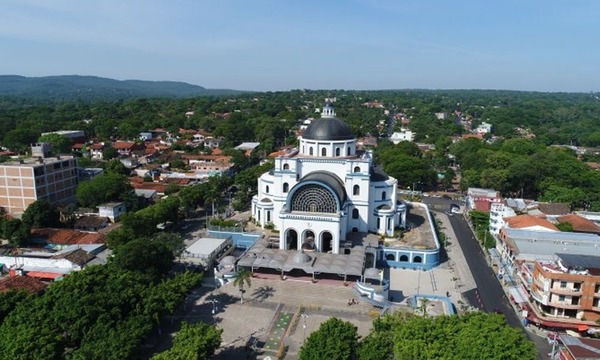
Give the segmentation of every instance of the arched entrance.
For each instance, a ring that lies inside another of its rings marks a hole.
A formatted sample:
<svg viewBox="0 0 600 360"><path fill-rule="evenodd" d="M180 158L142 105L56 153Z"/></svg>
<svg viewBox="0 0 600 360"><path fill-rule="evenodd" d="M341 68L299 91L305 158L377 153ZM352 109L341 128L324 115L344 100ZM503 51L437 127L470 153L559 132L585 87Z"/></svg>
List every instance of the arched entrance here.
<svg viewBox="0 0 600 360"><path fill-rule="evenodd" d="M332 252L333 250L333 237L331 233L327 231L326 231L321 234L321 252L327 253L328 252Z"/></svg>
<svg viewBox="0 0 600 360"><path fill-rule="evenodd" d="M314 248L315 246L315 236L314 232L310 230L306 230L303 235L303 239L302 241L303 247L308 248ZM309 244L306 246L304 246L304 244Z"/></svg>
<svg viewBox="0 0 600 360"><path fill-rule="evenodd" d="M295 229L288 229L286 235L286 249L291 250L297 250L298 246L298 235Z"/></svg>

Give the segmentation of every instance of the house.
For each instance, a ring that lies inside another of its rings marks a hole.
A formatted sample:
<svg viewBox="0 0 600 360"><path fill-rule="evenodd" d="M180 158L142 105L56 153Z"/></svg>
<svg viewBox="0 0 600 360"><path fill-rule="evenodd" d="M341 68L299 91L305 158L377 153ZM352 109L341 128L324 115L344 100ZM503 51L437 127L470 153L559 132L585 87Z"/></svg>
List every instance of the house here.
<svg viewBox="0 0 600 360"><path fill-rule="evenodd" d="M0 256L0 262L8 265L11 276L17 275L34 277L43 280L50 281L62 278L74 271L78 271L82 269L91 261L95 258L94 252L99 252L107 247L103 244L97 245L74 245L68 246L58 251L50 249L21 249L18 254L11 256Z"/></svg>
<svg viewBox="0 0 600 360"><path fill-rule="evenodd" d="M513 217L505 218L504 220L506 224L505 228L537 231L560 231L556 226L546 219L538 217L533 216L528 214L518 215Z"/></svg>
<svg viewBox="0 0 600 360"><path fill-rule="evenodd" d="M98 206L99 214L100 217L105 217L109 218L111 222L115 222L120 216L127 212L125 204L120 202L112 202L110 203L106 203Z"/></svg>
<svg viewBox="0 0 600 360"><path fill-rule="evenodd" d="M110 222L109 221L108 217L92 216L83 216L75 221L74 226L76 230L90 231L95 232L108 226Z"/></svg>
<svg viewBox="0 0 600 360"><path fill-rule="evenodd" d="M93 232L88 232L68 229L46 228L39 228L31 230L31 243L54 249L62 248L73 245L99 245L106 244L106 239L105 235Z"/></svg>
<svg viewBox="0 0 600 360"><path fill-rule="evenodd" d="M492 125L488 123L484 122L483 122L473 131L479 135L484 135L492 132Z"/></svg>
<svg viewBox="0 0 600 360"><path fill-rule="evenodd" d="M148 189L134 189L135 193L135 195L139 198L143 198L143 202L146 204L153 203L157 200L157 192L156 190Z"/></svg>
<svg viewBox="0 0 600 360"><path fill-rule="evenodd" d="M405 128L401 128L399 132L394 132L390 137L390 141L392 141L395 145L401 142L402 141L407 141L411 142L414 140L415 134L410 130Z"/></svg>
<svg viewBox="0 0 600 360"><path fill-rule="evenodd" d="M536 202L529 205L527 213L536 216L545 217L551 220L555 220L556 217L569 214L571 213L570 205L567 203L540 203Z"/></svg>
<svg viewBox="0 0 600 360"><path fill-rule="evenodd" d="M492 189L476 188L469 188L467 192L466 203L468 211L475 210L485 212L489 212L491 209L491 203L502 203L501 193L497 191Z"/></svg>
<svg viewBox="0 0 600 360"><path fill-rule="evenodd" d="M139 144L135 142L123 141L117 141L113 143L113 148L117 150L119 156L126 157L132 156L132 152L135 150L141 150L145 149L145 145L143 144Z"/></svg>
<svg viewBox="0 0 600 360"><path fill-rule="evenodd" d="M600 226L594 222L576 214L570 214L568 215L560 216L556 218L558 223L567 223L571 224L574 232L585 233L590 233L600 235Z"/></svg>
<svg viewBox="0 0 600 360"><path fill-rule="evenodd" d="M105 148L105 144L103 143L93 143L89 148L89 149L92 159L103 159L103 151Z"/></svg>
<svg viewBox="0 0 600 360"><path fill-rule="evenodd" d="M600 360L600 339L577 337L561 334L559 339L563 346L560 349L558 355L558 359L565 360Z"/></svg>

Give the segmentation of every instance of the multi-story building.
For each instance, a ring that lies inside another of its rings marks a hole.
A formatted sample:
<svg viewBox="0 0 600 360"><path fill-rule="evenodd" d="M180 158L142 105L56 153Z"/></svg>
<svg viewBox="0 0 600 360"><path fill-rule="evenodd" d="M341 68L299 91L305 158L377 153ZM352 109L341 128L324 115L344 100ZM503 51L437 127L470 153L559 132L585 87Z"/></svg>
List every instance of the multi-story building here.
<svg viewBox="0 0 600 360"><path fill-rule="evenodd" d="M12 215L20 216L30 204L39 199L46 199L53 204L67 204L75 201L78 182L77 160L74 156L39 157L9 162L0 164L0 209Z"/></svg>
<svg viewBox="0 0 600 360"><path fill-rule="evenodd" d="M467 209L468 211L475 210L486 212L489 212L491 208L491 204L496 203L502 203L502 198L500 192L492 189L476 188L469 188L467 192L466 203Z"/></svg>
<svg viewBox="0 0 600 360"><path fill-rule="evenodd" d="M600 256L579 255L571 254L557 254L558 259L554 261L539 261L535 263L531 293L532 304L536 312L545 317L573 323L585 321L595 321L600 318Z"/></svg>

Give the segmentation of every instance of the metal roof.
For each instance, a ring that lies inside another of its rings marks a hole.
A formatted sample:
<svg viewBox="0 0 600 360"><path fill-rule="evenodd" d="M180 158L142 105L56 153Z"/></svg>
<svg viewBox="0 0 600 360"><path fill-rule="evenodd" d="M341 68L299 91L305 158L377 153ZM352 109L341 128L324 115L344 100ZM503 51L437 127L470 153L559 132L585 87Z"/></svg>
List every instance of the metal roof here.
<svg viewBox="0 0 600 360"><path fill-rule="evenodd" d="M573 254L557 253L556 255L560 258L561 262L565 267L570 268L600 269L600 256L586 255Z"/></svg>
<svg viewBox="0 0 600 360"><path fill-rule="evenodd" d="M316 120L311 123L304 132L303 139L332 141L339 140L350 140L355 138L349 126L343 121L334 117L327 117Z"/></svg>

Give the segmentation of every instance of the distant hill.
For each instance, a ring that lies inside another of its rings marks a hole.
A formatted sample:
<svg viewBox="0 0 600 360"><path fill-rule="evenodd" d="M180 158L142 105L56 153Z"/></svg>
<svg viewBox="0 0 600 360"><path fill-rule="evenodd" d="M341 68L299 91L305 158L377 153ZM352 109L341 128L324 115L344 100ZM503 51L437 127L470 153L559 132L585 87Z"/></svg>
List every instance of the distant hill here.
<svg viewBox="0 0 600 360"><path fill-rule="evenodd" d="M151 98L161 97L172 98L182 98L202 96L209 96L232 95L242 93L242 91L223 89L207 89L203 87L183 82L167 81L117 80L93 76L68 75L40 77L27 77L15 75L0 75L0 96L5 96L53 101L70 101L74 100L85 101L111 101L121 99L140 98L144 97Z"/></svg>

